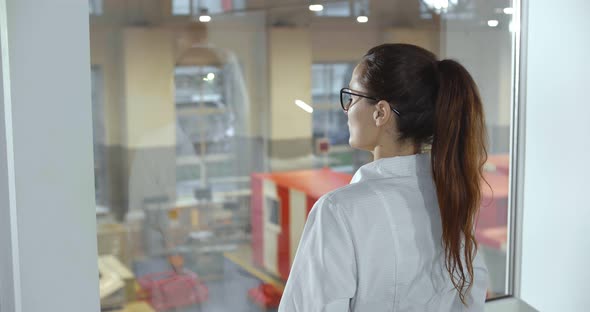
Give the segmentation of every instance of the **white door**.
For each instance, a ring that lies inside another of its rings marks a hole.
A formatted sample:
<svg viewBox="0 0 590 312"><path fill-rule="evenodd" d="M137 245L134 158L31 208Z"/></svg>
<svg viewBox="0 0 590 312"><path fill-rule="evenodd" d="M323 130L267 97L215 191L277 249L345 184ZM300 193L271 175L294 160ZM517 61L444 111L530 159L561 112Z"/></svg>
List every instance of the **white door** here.
<svg viewBox="0 0 590 312"><path fill-rule="evenodd" d="M278 255L278 237L281 231L280 224L280 202L278 197L276 184L273 182L268 180L264 180L263 185L263 244L264 268L271 273L280 276L278 268Z"/></svg>
<svg viewBox="0 0 590 312"><path fill-rule="evenodd" d="M306 219L307 205L307 197L305 193L291 189L290 192L290 204L289 208L290 224L290 265L292 265L297 249L304 227Z"/></svg>

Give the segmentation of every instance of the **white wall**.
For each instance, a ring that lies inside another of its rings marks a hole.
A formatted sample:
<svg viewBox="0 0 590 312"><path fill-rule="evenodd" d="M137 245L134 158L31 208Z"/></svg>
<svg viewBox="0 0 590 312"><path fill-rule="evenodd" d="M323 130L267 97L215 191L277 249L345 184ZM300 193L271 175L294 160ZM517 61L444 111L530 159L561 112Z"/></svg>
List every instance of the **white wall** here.
<svg viewBox="0 0 590 312"><path fill-rule="evenodd" d="M590 102L588 98L588 76L590 72L590 20L586 14L590 9L590 2L579 0L552 1L548 0L529 0L528 49L526 80L526 142L523 225L521 293L522 299L541 311L588 311L590 307L590 202L588 196L590 189Z"/></svg>
<svg viewBox="0 0 590 312"><path fill-rule="evenodd" d="M3 97L0 97L0 260L0 311L13 311L20 307L20 280L17 235L17 225L14 186L15 188L14 165L14 147L12 139L11 112L12 108L10 98L5 89L10 91L9 76L4 74L4 70L8 71L9 67L7 50L8 44L6 26L6 6L5 1L0 1L0 44L2 51L0 62L0 93Z"/></svg>
<svg viewBox="0 0 590 312"><path fill-rule="evenodd" d="M310 35L311 39L312 57L314 63L353 62L358 62L370 48L385 43L405 43L414 44L425 48L438 54L439 50L440 32L434 29L419 29L399 27L388 27L384 28L368 27L359 28L356 23L351 25L341 22L337 27L328 23L319 23L312 25ZM354 38L354 44L350 44L350 38Z"/></svg>
<svg viewBox="0 0 590 312"><path fill-rule="evenodd" d="M14 258L20 267L13 272L13 282L3 279L6 272L1 271L0 282L3 286L0 298L3 311L29 312L46 311L74 312L81 311L99 311L96 232L92 151L92 128L90 86L90 61L87 1L71 0L0 0L0 28L2 40L2 116L6 122L0 130L0 135L4 137L6 145L0 146L0 151L6 153L0 160L6 163L0 167L0 179L9 178L0 184L4 196L8 187L11 197L7 207L4 197L0 211L11 211L11 235L16 235L9 250L3 249L5 240L0 240L0 262ZM5 287L11 288L9 299ZM4 226L0 231L0 235L6 234Z"/></svg>
<svg viewBox="0 0 590 312"><path fill-rule="evenodd" d="M438 55L440 54L440 42L441 32L437 29L425 29L403 28L390 28L385 30L383 35L384 39L383 41L387 43L404 43L417 45L430 51Z"/></svg>
<svg viewBox="0 0 590 312"><path fill-rule="evenodd" d="M351 26L342 22L340 27L328 26L324 24L313 25L310 29L310 43L305 43L311 46L313 62L318 63L349 62L358 62L369 49L381 43L382 30L375 28L360 28L356 25Z"/></svg>

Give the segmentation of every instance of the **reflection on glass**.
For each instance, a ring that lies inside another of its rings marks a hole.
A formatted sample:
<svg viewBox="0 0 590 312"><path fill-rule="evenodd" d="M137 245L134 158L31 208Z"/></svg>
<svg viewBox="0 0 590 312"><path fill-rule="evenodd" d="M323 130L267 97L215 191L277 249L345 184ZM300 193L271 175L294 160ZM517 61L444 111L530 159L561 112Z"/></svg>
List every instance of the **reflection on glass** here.
<svg viewBox="0 0 590 312"><path fill-rule="evenodd" d="M89 0L89 14L91 15L95 15L97 16L102 15L103 7L103 0Z"/></svg>
<svg viewBox="0 0 590 312"><path fill-rule="evenodd" d="M337 1L333 2L328 2L323 5L323 9L321 11L315 12L316 15L321 16L344 17L351 16L351 10L349 1Z"/></svg>
<svg viewBox="0 0 590 312"><path fill-rule="evenodd" d="M476 234L490 273L489 297L505 295L511 75L511 14L509 2L496 3L480 0L451 1L445 10L431 6L435 1L405 0L395 5L386 0L329 2L319 14L308 10L308 2L212 1L167 0L161 5L141 5L142 1L125 6L116 1L91 1L91 53L97 213L101 303L104 310L176 311L272 311L276 309L309 210L320 195L347 184L357 168L371 160L370 153L352 150L348 145L347 118L339 106L339 89L347 86L354 66L369 48L388 41L417 44L444 58L456 58L464 64L477 81L484 102L489 135L489 160L485 167L486 184ZM200 7L208 10L213 20L206 24L196 21ZM293 103L296 99L310 104L314 110L310 114ZM361 25L355 19L362 9L369 17L369 22ZM487 20L498 20L497 27L488 26Z"/></svg>

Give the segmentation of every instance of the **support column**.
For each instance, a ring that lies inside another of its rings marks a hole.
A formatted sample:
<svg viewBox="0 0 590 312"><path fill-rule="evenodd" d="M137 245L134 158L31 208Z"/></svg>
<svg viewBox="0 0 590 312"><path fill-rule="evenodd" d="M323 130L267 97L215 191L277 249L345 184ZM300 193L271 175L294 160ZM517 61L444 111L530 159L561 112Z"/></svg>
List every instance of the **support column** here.
<svg viewBox="0 0 590 312"><path fill-rule="evenodd" d="M174 87L174 72L175 66L174 37L167 30L144 28L126 28L123 32L124 106L124 144L129 172L129 203L128 207L129 211L138 211L142 210L144 200L151 197L167 196L170 203L175 202L176 192L176 125Z"/></svg>
<svg viewBox="0 0 590 312"><path fill-rule="evenodd" d="M270 29L269 38L270 84L270 101L271 133L269 151L271 159L271 169L292 169L297 166L306 167L311 166L312 144L312 114L305 111L295 104L295 100L300 100L311 105L311 82L312 54L310 33L308 29L289 28L275 28Z"/></svg>

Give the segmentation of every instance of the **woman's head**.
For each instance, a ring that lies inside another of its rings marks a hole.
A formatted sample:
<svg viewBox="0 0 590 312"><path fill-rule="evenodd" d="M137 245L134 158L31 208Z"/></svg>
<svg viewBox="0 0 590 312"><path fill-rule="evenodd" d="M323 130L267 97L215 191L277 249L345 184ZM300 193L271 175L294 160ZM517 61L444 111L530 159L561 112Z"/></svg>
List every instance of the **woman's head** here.
<svg viewBox="0 0 590 312"><path fill-rule="evenodd" d="M350 132L349 144L354 148L372 151L383 141L390 141L385 144L393 145L397 142L393 137L393 131L395 128L395 121L390 112L389 103L370 96L370 92L360 83L363 75L361 65L358 65L353 72L349 87L341 90L341 102L348 116L348 125Z"/></svg>
<svg viewBox="0 0 590 312"><path fill-rule="evenodd" d="M376 140L376 122L374 112L369 116L358 114L352 109L358 101L359 106L365 108L373 106L373 110L380 108L384 109L382 113L390 117L388 125L382 128L387 129L390 135L389 139L392 144L418 146L431 141L433 132L434 106L438 89L437 60L434 54L416 46L403 44L389 44L375 47L368 52L354 70L350 85L350 89L370 96L378 101L353 97L353 104L349 112L351 137L350 143L353 147L370 150ZM367 122L367 117L372 117L373 122ZM389 112L385 112L388 105L390 107ZM394 113L392 109L396 110L399 114ZM353 118L363 118L357 121ZM365 131L367 128L372 131Z"/></svg>
<svg viewBox="0 0 590 312"><path fill-rule="evenodd" d="M483 178L482 169L487 157L486 148L486 133L483 109L476 84L463 66L452 60L438 61L434 54L417 46L405 44L385 44L370 49L354 70L349 89L342 92L357 93L362 96L353 96L348 112L351 137L350 142L353 147L372 150L379 144L388 144L400 149L431 144L431 157L433 177L436 186L443 230L442 241L445 252L447 268L463 302L473 279L473 258L478 246L474 237L474 224L480 202L480 184Z"/></svg>

